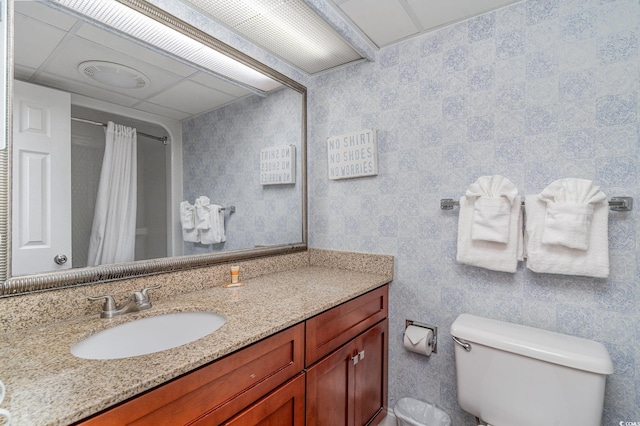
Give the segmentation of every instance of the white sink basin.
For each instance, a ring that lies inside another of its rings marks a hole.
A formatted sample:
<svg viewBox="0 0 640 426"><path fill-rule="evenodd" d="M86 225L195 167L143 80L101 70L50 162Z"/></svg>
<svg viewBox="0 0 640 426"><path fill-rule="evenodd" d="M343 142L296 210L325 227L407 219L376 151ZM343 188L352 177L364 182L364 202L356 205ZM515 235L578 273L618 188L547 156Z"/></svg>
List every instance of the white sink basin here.
<svg viewBox="0 0 640 426"><path fill-rule="evenodd" d="M119 325L99 332L71 346L71 353L76 357L88 359L120 359L158 352L192 342L205 336L220 328L226 321L225 317L214 313L206 312L181 312L144 318Z"/></svg>

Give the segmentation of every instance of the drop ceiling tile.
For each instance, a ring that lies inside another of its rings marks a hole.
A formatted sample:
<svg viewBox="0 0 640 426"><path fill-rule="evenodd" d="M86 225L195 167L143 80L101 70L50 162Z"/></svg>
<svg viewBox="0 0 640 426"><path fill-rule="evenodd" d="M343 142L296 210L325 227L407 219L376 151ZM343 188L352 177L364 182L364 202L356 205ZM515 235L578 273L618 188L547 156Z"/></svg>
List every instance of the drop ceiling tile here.
<svg viewBox="0 0 640 426"><path fill-rule="evenodd" d="M164 107L160 105L155 104L148 102L143 102L134 106L135 109L158 115L171 118L177 120L183 120L190 117L191 114L173 109Z"/></svg>
<svg viewBox="0 0 640 426"><path fill-rule="evenodd" d="M128 56L123 55L116 51L78 37L76 37L66 43L65 48L48 64L46 72L65 77L83 84L95 85L97 88L104 89L141 100L165 90L170 86L180 82L183 78L165 70ZM93 81L82 75L78 68L79 64L86 61L95 61L97 60L117 63L134 69L144 74L149 78L150 82L147 86L137 89L124 89L107 86Z"/></svg>
<svg viewBox="0 0 640 426"><path fill-rule="evenodd" d="M187 77L195 72L193 68L183 63L161 54L157 53L152 50L120 36L88 24L84 24L77 32L76 35L94 43L119 52L132 58L135 58L183 77Z"/></svg>
<svg viewBox="0 0 640 426"><path fill-rule="evenodd" d="M241 97L250 94L251 92L244 88L234 84L225 81L203 72L201 72L190 78L190 80L233 96L236 97Z"/></svg>
<svg viewBox="0 0 640 426"><path fill-rule="evenodd" d="M193 114L199 114L216 108L233 100L232 96L215 90L194 82L184 81L183 82L156 96L149 98L148 101L159 105L169 105L173 108Z"/></svg>
<svg viewBox="0 0 640 426"><path fill-rule="evenodd" d="M66 78L50 74L41 74L33 83L42 85L73 93L123 106L130 107L139 101L135 98L126 96L109 90L96 87L88 84L84 84L66 79Z"/></svg>
<svg viewBox="0 0 640 426"><path fill-rule="evenodd" d="M380 47L412 35L416 34L420 31L413 22L401 4L396 0L381 1L361 0L349 0L339 5L339 6L349 17L376 45Z"/></svg>
<svg viewBox="0 0 640 426"><path fill-rule="evenodd" d="M515 2L515 0L476 0L472 1L466 0L437 0L433 1L417 0L406 0L425 29L433 29L448 24L464 20L479 15L483 13Z"/></svg>
<svg viewBox="0 0 640 426"><path fill-rule="evenodd" d="M66 32L37 20L29 18L20 14L16 14L15 17L14 41L15 45L14 59L17 64L37 69L49 56L56 48L65 36Z"/></svg>
<svg viewBox="0 0 640 426"><path fill-rule="evenodd" d="M18 0L14 2L14 12L17 14L27 15L46 24L66 31L70 30L77 21L77 19L72 16L49 7L40 2L34 1L22 1Z"/></svg>

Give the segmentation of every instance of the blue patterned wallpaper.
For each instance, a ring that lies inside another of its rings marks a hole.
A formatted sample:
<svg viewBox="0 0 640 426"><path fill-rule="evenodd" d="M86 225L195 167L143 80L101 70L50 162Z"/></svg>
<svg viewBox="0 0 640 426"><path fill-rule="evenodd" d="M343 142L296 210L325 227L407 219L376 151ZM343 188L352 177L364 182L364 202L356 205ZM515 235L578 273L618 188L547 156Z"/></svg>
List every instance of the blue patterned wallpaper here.
<svg viewBox="0 0 640 426"><path fill-rule="evenodd" d="M451 414L454 425L475 425L471 416L461 411L457 404L453 345L448 333L451 323L462 311L602 341L608 348L616 371L608 380L603 425L640 421L640 288L638 229L640 211L610 214L611 277L607 280L533 273L521 265L515 274L494 272L455 263L457 211L440 211L440 198L458 198L480 175L503 174L518 186L521 194L538 193L554 180L568 176L594 180L609 196L629 195L640 201L639 173L640 3L636 0L528 0L380 50L377 61L356 64L313 77L309 89L309 227L310 247L391 254L396 257L396 273L389 297L391 311L389 381L390 406L403 395L436 402ZM367 128L378 129L379 176L330 182L327 176L326 137ZM401 342L405 318L438 325L440 336L438 353L428 358L404 351Z"/></svg>
<svg viewBox="0 0 640 426"><path fill-rule="evenodd" d="M257 245L271 245L302 241L301 204L300 141L302 132L301 95L293 90L286 88L272 93L265 98L253 96L183 122L183 172L184 198L193 204L196 198L202 195L208 196L212 203L226 206L235 205L237 210L234 214L225 213L226 243L207 245L189 242L184 243L185 254L197 254L215 251L251 248ZM260 154L261 149L282 145L296 145L296 183L283 185L264 185L259 184Z"/></svg>

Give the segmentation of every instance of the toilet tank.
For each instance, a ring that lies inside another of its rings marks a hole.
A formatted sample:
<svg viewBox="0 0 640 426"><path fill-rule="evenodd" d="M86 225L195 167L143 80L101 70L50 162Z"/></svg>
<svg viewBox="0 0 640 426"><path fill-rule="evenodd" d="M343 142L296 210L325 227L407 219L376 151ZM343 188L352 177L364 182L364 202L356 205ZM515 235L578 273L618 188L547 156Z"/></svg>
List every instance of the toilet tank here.
<svg viewBox="0 0 640 426"><path fill-rule="evenodd" d="M454 342L457 379L458 402L462 409L494 426L538 426L565 425L600 426L603 406L606 375L613 374L613 366L607 349L600 343L576 337L525 326L465 314L461 314L451 325L451 335L470 346L471 350L467 352L462 345Z"/></svg>

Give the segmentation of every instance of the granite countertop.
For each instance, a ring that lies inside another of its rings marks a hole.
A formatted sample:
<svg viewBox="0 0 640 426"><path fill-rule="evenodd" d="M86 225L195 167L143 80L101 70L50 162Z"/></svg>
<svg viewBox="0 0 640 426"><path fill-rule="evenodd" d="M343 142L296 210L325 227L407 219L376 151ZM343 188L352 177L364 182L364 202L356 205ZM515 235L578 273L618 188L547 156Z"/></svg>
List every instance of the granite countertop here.
<svg viewBox="0 0 640 426"><path fill-rule="evenodd" d="M75 422L266 337L391 281L391 277L316 266L311 266L292 271L276 273L246 280L243 287L230 288L216 287L176 296L170 300L153 301L153 309L108 320L99 318L95 315L78 317L64 322L0 335L0 376L8 391L0 407L10 409L13 425L62 425ZM69 350L74 343L103 329L139 318L180 311L209 311L224 315L227 321L219 330L197 341L175 348L152 354L116 360L85 360L74 357Z"/></svg>

